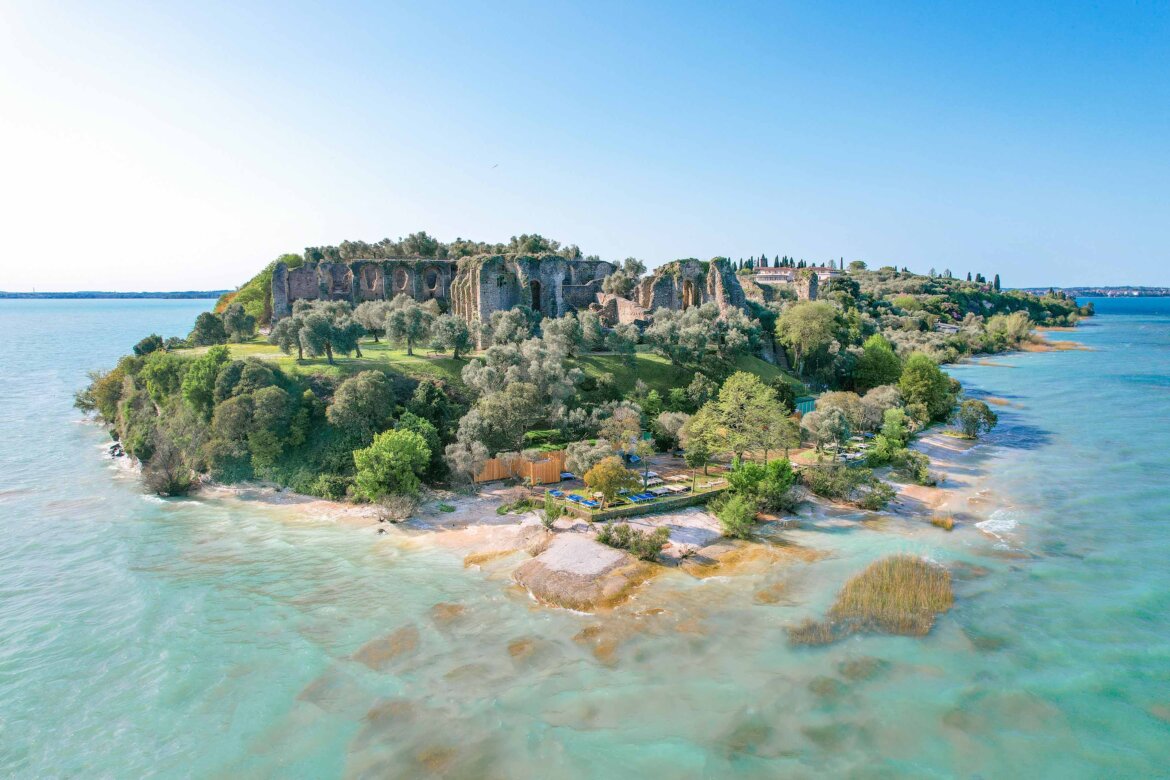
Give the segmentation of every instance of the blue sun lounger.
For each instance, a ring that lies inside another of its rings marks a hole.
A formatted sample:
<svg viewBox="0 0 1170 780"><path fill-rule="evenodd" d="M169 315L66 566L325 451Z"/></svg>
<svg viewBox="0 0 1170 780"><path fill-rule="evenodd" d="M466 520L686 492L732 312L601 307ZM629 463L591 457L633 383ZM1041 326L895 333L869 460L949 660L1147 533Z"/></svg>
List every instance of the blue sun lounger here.
<svg viewBox="0 0 1170 780"><path fill-rule="evenodd" d="M549 490L548 493L551 496L555 498L561 498L565 495L563 491L557 490Z"/></svg>
<svg viewBox="0 0 1170 780"><path fill-rule="evenodd" d="M567 496L568 500L576 503L580 503L584 501L583 497L577 494L571 494Z"/></svg>
<svg viewBox="0 0 1170 780"><path fill-rule="evenodd" d="M595 509L600 507L600 502L593 500L582 500L581 503L584 506L591 509Z"/></svg>

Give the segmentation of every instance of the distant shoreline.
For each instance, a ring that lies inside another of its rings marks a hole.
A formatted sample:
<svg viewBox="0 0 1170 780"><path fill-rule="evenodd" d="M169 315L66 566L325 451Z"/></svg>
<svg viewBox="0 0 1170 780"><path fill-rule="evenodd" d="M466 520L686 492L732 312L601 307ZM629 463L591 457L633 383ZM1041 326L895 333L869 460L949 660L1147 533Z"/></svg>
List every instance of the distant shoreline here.
<svg viewBox="0 0 1170 780"><path fill-rule="evenodd" d="M230 290L213 290L208 291L136 292L92 291L60 292L12 292L0 291L0 299L217 299Z"/></svg>

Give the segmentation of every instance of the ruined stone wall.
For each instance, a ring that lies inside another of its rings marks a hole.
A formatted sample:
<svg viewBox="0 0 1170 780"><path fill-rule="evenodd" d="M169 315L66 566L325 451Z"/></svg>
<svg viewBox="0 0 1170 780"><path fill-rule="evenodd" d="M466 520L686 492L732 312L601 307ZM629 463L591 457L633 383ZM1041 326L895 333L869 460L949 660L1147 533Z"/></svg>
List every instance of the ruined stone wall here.
<svg viewBox="0 0 1170 780"><path fill-rule="evenodd" d="M492 312L524 305L546 316L558 317L568 312L585 309L596 301L602 282L615 269L611 263L600 261L568 260L557 255L547 254L538 256L510 255L489 255L461 258L450 291L451 311L470 323L489 321Z"/></svg>
<svg viewBox="0 0 1170 780"><path fill-rule="evenodd" d="M603 325L611 327L617 324L635 324L647 322L651 319L651 313L634 301L610 293L598 293L597 298L596 310Z"/></svg>
<svg viewBox="0 0 1170 780"><path fill-rule="evenodd" d="M309 262L292 270L280 262L274 267L272 283L273 321L291 314L292 305L298 300L341 300L356 305L365 301L390 299L399 294L405 294L421 302L433 299L446 302L455 270L454 261L428 258L402 258L385 260L358 260L347 262Z"/></svg>
<svg viewBox="0 0 1170 780"><path fill-rule="evenodd" d="M818 296L819 281L818 274L808 269L802 269L798 273L793 283L799 301L809 301L816 300Z"/></svg>
<svg viewBox="0 0 1170 780"><path fill-rule="evenodd" d="M728 263L719 257L706 264L694 259L680 260L662 265L636 286L633 295L634 301L644 309L652 311L658 308L682 309L711 302L716 303L722 312L732 307L744 308L746 297L738 279Z"/></svg>

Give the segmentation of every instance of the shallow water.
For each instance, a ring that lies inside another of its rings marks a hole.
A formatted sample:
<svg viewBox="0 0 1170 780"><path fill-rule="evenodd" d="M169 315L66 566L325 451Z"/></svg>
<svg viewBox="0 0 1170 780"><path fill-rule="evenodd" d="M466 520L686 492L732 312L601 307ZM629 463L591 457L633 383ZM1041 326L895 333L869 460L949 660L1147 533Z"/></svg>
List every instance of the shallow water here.
<svg viewBox="0 0 1170 780"><path fill-rule="evenodd" d="M80 421L69 405L88 368L107 368L144 333L181 334L209 301L0 301L0 332L21 335L20 349L0 352L0 525L0 772L7 776L391 776L431 771L466 776L534 777L854 775L873 776L1146 776L1164 774L1170 752L1170 311L1167 301L1106 301L1078 332L1051 335L1084 343L1093 350L1014 355L952 369L972 391L1006 399L999 430L948 468L960 524L950 535L912 516L816 514L779 537L826 553L821 561L794 560L757 574L699 579L673 571L647 584L634 601L606 619L541 608L508 586L506 562L465 570L460 554L236 500L158 500L140 494L135 477L102 456L105 433ZM894 551L918 552L956 568L957 604L926 638L857 636L827 648L790 648L783 627L801 618L822 615L842 581L876 558Z"/></svg>

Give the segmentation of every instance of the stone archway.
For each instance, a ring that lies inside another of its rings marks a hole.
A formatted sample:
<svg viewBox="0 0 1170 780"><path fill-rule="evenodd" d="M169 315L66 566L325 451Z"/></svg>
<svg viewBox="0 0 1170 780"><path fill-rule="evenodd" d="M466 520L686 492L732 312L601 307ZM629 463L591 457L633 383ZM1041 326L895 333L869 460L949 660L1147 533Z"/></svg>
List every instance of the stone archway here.
<svg viewBox="0 0 1170 780"><path fill-rule="evenodd" d="M532 280L529 285L531 294L532 308L536 313L542 313L541 298L541 283L537 280Z"/></svg>
<svg viewBox="0 0 1170 780"><path fill-rule="evenodd" d="M394 294L405 293L408 283L408 275L405 269L399 268L395 270L393 277Z"/></svg>
<svg viewBox="0 0 1170 780"><path fill-rule="evenodd" d="M682 291L682 309L684 310L695 304L695 291L694 282L689 279L683 280Z"/></svg>

